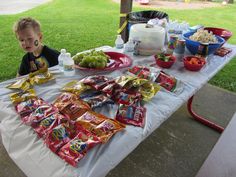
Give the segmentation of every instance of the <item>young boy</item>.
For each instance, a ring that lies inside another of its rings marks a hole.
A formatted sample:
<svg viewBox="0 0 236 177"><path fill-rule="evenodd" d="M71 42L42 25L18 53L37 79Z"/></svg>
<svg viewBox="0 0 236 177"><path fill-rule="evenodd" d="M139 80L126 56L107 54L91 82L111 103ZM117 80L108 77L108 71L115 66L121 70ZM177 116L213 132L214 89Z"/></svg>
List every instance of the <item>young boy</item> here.
<svg viewBox="0 0 236 177"><path fill-rule="evenodd" d="M58 64L58 58L59 52L46 46L42 44L42 36L43 38L40 28L40 23L34 19L27 17L28 18L23 18L16 22L13 28L14 32L16 36L19 41L20 46L23 50L27 52L23 57L22 60L17 76L20 76L28 74L31 72L37 71L38 69L47 67L48 68L54 66Z"/></svg>

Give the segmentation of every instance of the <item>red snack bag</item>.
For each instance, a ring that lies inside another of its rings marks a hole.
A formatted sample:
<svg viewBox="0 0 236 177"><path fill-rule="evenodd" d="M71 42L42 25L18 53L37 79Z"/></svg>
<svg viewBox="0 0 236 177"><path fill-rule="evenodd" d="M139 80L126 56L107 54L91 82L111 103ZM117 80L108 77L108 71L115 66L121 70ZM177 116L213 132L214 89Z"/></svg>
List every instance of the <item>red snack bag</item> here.
<svg viewBox="0 0 236 177"><path fill-rule="evenodd" d="M120 131L125 128L125 125L118 122L118 121L111 119L107 119L105 120L94 128L92 131L92 133L93 133L103 142L101 143L106 143L116 132Z"/></svg>
<svg viewBox="0 0 236 177"><path fill-rule="evenodd" d="M46 135L45 140L45 144L50 148L52 152L57 153L60 148L67 143L76 136L76 131L74 129L74 125L72 123L68 122L69 123L64 123L57 126L50 130Z"/></svg>
<svg viewBox="0 0 236 177"><path fill-rule="evenodd" d="M73 140L70 141L60 149L59 153L58 151L59 156L71 165L75 167L76 167L79 161L86 155L87 151L93 147L101 142L97 137L88 131L82 128L80 130Z"/></svg>
<svg viewBox="0 0 236 177"><path fill-rule="evenodd" d="M66 107L61 110L61 114L62 113L66 116L71 120L74 120L82 115L86 112L91 109L89 105L85 102L81 100L76 100L76 101L69 103Z"/></svg>
<svg viewBox="0 0 236 177"><path fill-rule="evenodd" d="M109 98L103 94L98 94L100 95L97 95L89 97L84 98L83 101L84 101L89 104L91 108L95 108L100 107L106 104L114 104L114 101Z"/></svg>
<svg viewBox="0 0 236 177"><path fill-rule="evenodd" d="M213 54L223 57L229 53L232 52L232 49L224 47L220 47L222 48L217 49L215 53Z"/></svg>
<svg viewBox="0 0 236 177"><path fill-rule="evenodd" d="M90 110L91 111L88 111L78 118L77 118L75 123L78 125L80 125L86 129L91 131L93 129L98 125L107 119L108 119L107 117L103 115Z"/></svg>
<svg viewBox="0 0 236 177"><path fill-rule="evenodd" d="M62 92L64 93L60 94L54 102L53 105L57 107L60 111L69 104L74 101L78 100L78 98L75 94L67 92Z"/></svg>
<svg viewBox="0 0 236 177"><path fill-rule="evenodd" d="M98 75L93 75L95 76L89 76L81 80L82 83L88 85L97 90L100 90L108 84L109 84L109 79L107 77Z"/></svg>
<svg viewBox="0 0 236 177"><path fill-rule="evenodd" d="M32 99L30 99L19 103L15 105L15 109L18 114L22 117L25 117L30 115L36 108L34 104L34 103L36 99L34 98Z"/></svg>
<svg viewBox="0 0 236 177"><path fill-rule="evenodd" d="M37 133L40 138L43 137L45 137L47 133L48 132L55 127L62 123L65 123L69 120L66 117L61 114L57 113L56 113L54 114L53 114L45 118L38 123L34 128L35 132Z"/></svg>
<svg viewBox="0 0 236 177"><path fill-rule="evenodd" d="M45 103L45 102L41 102L40 100L36 100L34 105L37 106L35 105L43 103L41 104L43 105L39 105L29 116L22 117L22 120L25 124L34 126L34 124L36 124L46 117L48 117L50 115L58 112L58 109L52 105L50 104Z"/></svg>
<svg viewBox="0 0 236 177"><path fill-rule="evenodd" d="M121 86L118 84L114 82L112 83L111 83L106 86L102 89L102 92L109 96L110 97L114 96L115 95L115 91L121 90Z"/></svg>
<svg viewBox="0 0 236 177"><path fill-rule="evenodd" d="M129 72L134 74L134 75L138 76L141 71L150 71L147 67L143 66L136 65L136 66L131 67L133 68L128 69Z"/></svg>
<svg viewBox="0 0 236 177"><path fill-rule="evenodd" d="M118 95L115 95L115 99L117 103L121 104L130 105L135 103L136 101L141 99L141 94L137 92L127 93L126 93L123 91L120 92L116 94Z"/></svg>
<svg viewBox="0 0 236 177"><path fill-rule="evenodd" d="M162 71L161 71L156 80L154 81L164 88L169 91L173 91L172 92L175 90L177 82L177 80L173 77L167 74Z"/></svg>
<svg viewBox="0 0 236 177"><path fill-rule="evenodd" d="M146 108L144 107L132 105L124 105L120 104L116 115L116 120L117 120L122 123L127 124L133 125L135 126L144 127L145 122Z"/></svg>

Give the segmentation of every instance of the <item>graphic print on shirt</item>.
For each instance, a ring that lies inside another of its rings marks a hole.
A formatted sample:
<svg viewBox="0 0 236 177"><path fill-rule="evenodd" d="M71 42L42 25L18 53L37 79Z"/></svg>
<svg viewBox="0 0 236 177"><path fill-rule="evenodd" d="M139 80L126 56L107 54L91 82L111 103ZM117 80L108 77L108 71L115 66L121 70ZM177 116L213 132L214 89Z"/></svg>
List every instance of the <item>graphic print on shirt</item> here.
<svg viewBox="0 0 236 177"><path fill-rule="evenodd" d="M30 72L33 72L37 70L37 67L34 61L30 61Z"/></svg>
<svg viewBox="0 0 236 177"><path fill-rule="evenodd" d="M47 60L43 57L41 57L36 59L35 58L35 63L38 69L45 68L49 68L49 64Z"/></svg>

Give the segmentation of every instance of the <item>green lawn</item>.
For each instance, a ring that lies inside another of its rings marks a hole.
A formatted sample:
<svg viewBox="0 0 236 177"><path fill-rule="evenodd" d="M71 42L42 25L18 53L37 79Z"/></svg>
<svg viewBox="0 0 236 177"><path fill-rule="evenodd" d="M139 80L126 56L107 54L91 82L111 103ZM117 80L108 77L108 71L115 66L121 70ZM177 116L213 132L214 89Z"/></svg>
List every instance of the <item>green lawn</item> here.
<svg viewBox="0 0 236 177"><path fill-rule="evenodd" d="M36 18L41 22L44 36L44 43L59 50L62 48L66 48L72 55L80 51L104 45L109 45L113 46L119 22L119 4L112 2L112 0L60 0L54 0L54 1L23 13L15 15L0 15L0 22L1 26L0 31L0 61L1 65L0 80L1 81L15 77L19 64L24 53L19 47L12 30L12 26L19 17L30 16ZM206 26L211 26L227 28L236 34L235 22L236 20L236 4L233 5L223 6L219 8L211 8L199 10L177 10L155 9L154 10L166 11L171 19L183 20L188 21L191 25L202 24ZM236 92L236 60L234 59L218 74L209 82L215 85L235 92ZM236 45L236 37L233 37L229 42ZM133 8L133 11L142 10L141 8Z"/></svg>

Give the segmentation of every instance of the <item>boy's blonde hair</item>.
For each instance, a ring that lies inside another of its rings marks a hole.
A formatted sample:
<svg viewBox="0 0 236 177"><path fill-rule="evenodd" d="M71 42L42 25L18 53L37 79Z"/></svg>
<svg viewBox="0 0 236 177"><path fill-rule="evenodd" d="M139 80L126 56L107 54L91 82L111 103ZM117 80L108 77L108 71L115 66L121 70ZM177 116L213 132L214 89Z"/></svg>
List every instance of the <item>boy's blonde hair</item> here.
<svg viewBox="0 0 236 177"><path fill-rule="evenodd" d="M22 18L20 19L14 24L13 29L14 33L16 34L21 31L29 27L30 27L36 32L41 32L41 27L40 23L36 20L30 17L25 17L27 18Z"/></svg>

